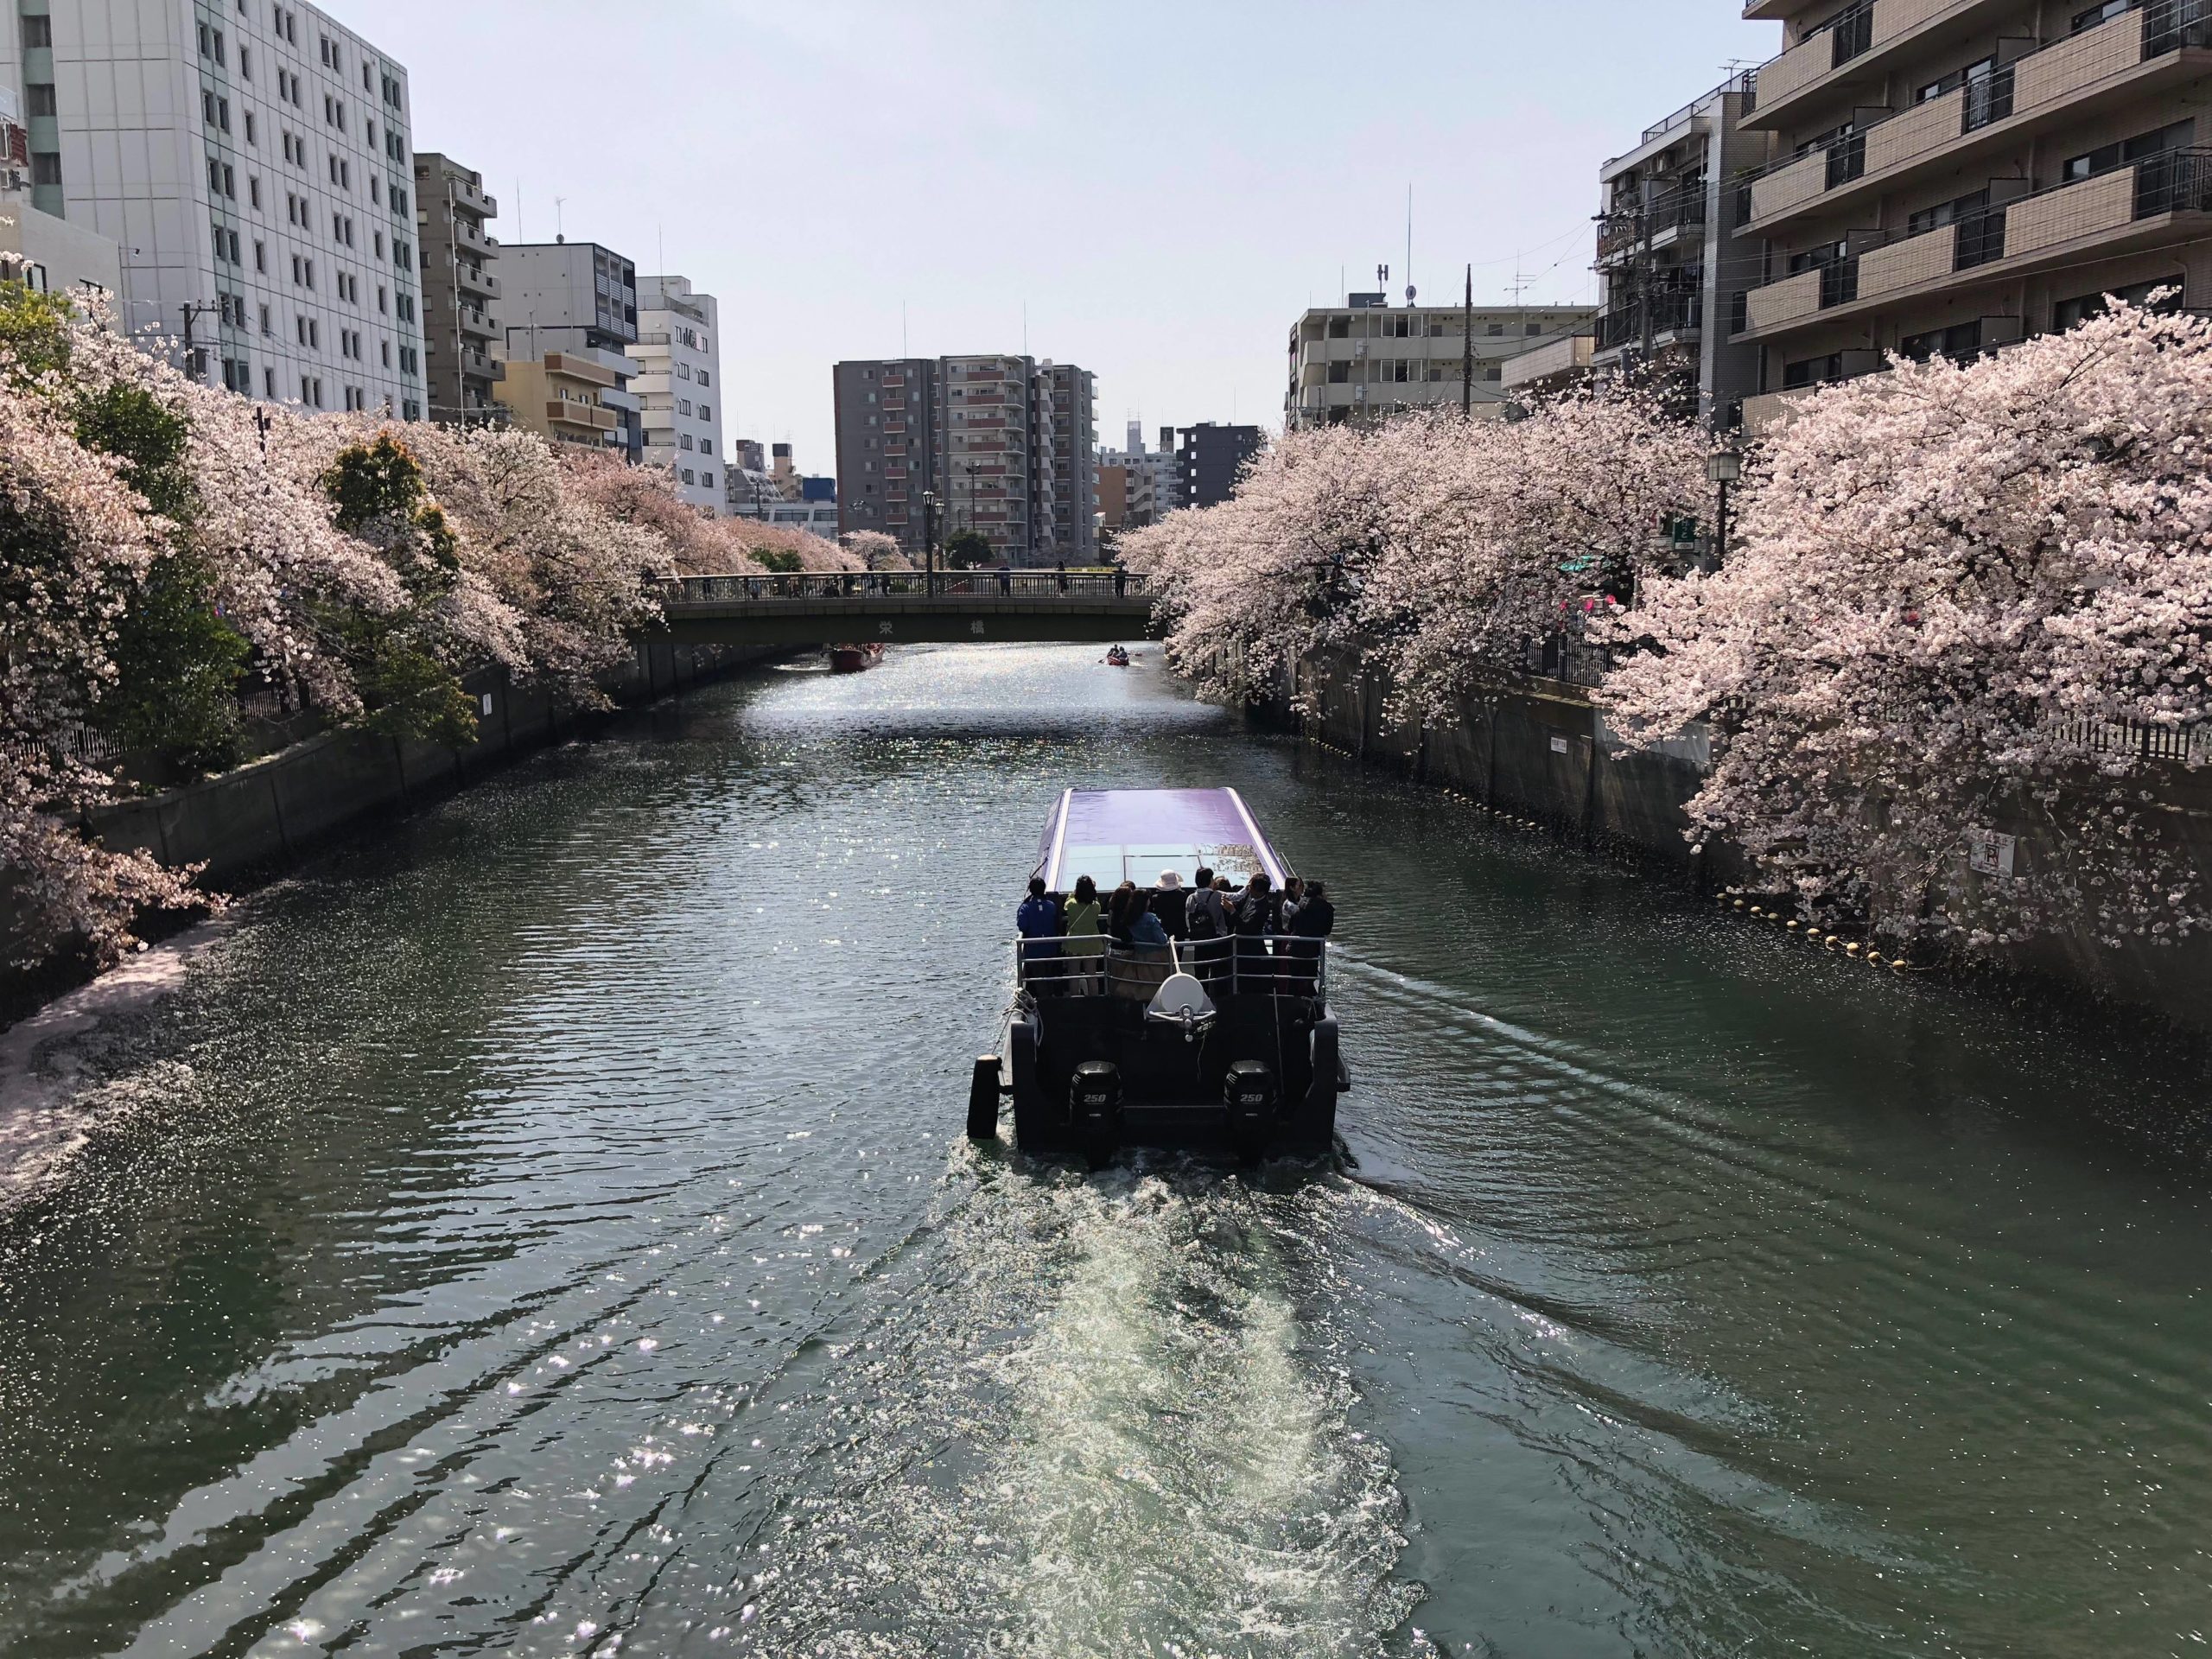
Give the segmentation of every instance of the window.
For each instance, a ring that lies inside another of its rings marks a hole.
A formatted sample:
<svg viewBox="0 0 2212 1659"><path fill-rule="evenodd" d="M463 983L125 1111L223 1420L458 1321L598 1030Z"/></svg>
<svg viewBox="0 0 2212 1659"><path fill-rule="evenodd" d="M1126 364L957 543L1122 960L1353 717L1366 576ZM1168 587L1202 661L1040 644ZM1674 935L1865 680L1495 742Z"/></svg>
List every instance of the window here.
<svg viewBox="0 0 2212 1659"><path fill-rule="evenodd" d="M1505 326L1502 323L1491 323L1486 326L1485 334L1487 337L1503 337L1505 334Z"/></svg>
<svg viewBox="0 0 2212 1659"><path fill-rule="evenodd" d="M2171 275L2109 290L2115 299L2163 312L2177 311L2183 308L2184 276L2178 271ZM2054 307L2052 331L2063 333L2082 321L2104 314L2108 309L2104 291L2059 302ZM2171 290L2152 305L2151 296L2161 289Z"/></svg>
<svg viewBox="0 0 2212 1659"><path fill-rule="evenodd" d="M273 401L277 396L276 385L276 372L273 367L264 367L264 396Z"/></svg>
<svg viewBox="0 0 2212 1659"><path fill-rule="evenodd" d="M52 43L50 16L35 15L21 16L22 45L26 49L51 48ZM208 29L202 24L200 29L201 54L208 55Z"/></svg>
<svg viewBox="0 0 2212 1659"><path fill-rule="evenodd" d="M710 471L702 473L700 482L702 486L712 488L715 483L715 474Z"/></svg>
<svg viewBox="0 0 2212 1659"><path fill-rule="evenodd" d="M1968 361L1980 353L1981 322L1977 319L1968 322L1908 336L1900 341L1900 355L1916 362L1925 362L1939 356L1958 362Z"/></svg>
<svg viewBox="0 0 2212 1659"><path fill-rule="evenodd" d="M377 175L372 174L369 178L369 193L372 205L381 205L380 187L379 181Z"/></svg>
<svg viewBox="0 0 2212 1659"><path fill-rule="evenodd" d="M696 378L697 383L702 388L709 386L711 382L709 371L702 369L698 372Z"/></svg>
<svg viewBox="0 0 2212 1659"><path fill-rule="evenodd" d="M249 200L251 207L257 210L262 207L259 182L257 176L249 176Z"/></svg>
<svg viewBox="0 0 2212 1659"><path fill-rule="evenodd" d="M1910 213L1908 222L1908 235L1916 235L1981 212L1988 207L1988 190L1984 189Z"/></svg>
<svg viewBox="0 0 2212 1659"><path fill-rule="evenodd" d="M388 314L389 310L387 289L380 283L377 289L377 308L380 314Z"/></svg>
<svg viewBox="0 0 2212 1659"><path fill-rule="evenodd" d="M703 421L711 422L713 418L713 412L711 405L702 403L699 406L699 418Z"/></svg>
<svg viewBox="0 0 2212 1659"><path fill-rule="evenodd" d="M1843 378L1841 354L1832 354L1784 365L1783 389L1794 389L1839 380Z"/></svg>
<svg viewBox="0 0 2212 1659"><path fill-rule="evenodd" d="M1996 63L1993 54L1952 72L1919 87L1916 94L1916 102L1929 102L1971 82L1983 80L1995 73Z"/></svg>
<svg viewBox="0 0 2212 1659"><path fill-rule="evenodd" d="M693 450L695 447L693 439L688 433L679 435L679 448L687 452Z"/></svg>
<svg viewBox="0 0 2212 1659"><path fill-rule="evenodd" d="M2135 5L2139 0L2103 0L2099 3L2073 15L2069 32L2077 34L2118 16Z"/></svg>
<svg viewBox="0 0 2212 1659"><path fill-rule="evenodd" d="M396 302L397 314L404 320L413 321L416 318L414 296L402 290L397 295Z"/></svg>
<svg viewBox="0 0 2212 1659"><path fill-rule="evenodd" d="M2188 147L2193 135L2193 121L2186 119L2068 159L2063 170L2063 177L2069 181L2090 178L2156 155Z"/></svg>
<svg viewBox="0 0 2212 1659"><path fill-rule="evenodd" d="M381 357L383 366L388 369L392 366L391 342L387 340L380 340Z"/></svg>
<svg viewBox="0 0 2212 1659"><path fill-rule="evenodd" d="M251 54L250 47L242 44L239 55L239 66L241 79L247 80L252 80Z"/></svg>
<svg viewBox="0 0 2212 1659"><path fill-rule="evenodd" d="M1344 362L1332 362L1328 366L1328 379L1330 384L1336 385L1348 384L1351 378L1350 374L1351 364Z"/></svg>
<svg viewBox="0 0 2212 1659"><path fill-rule="evenodd" d="M258 308L259 332L265 336L274 335L270 307L268 304L261 304Z"/></svg>
<svg viewBox="0 0 2212 1659"><path fill-rule="evenodd" d="M1532 322L1524 324L1523 333L1525 337L1537 337L1542 333L1542 324Z"/></svg>
<svg viewBox="0 0 2212 1659"><path fill-rule="evenodd" d="M678 399L677 405L679 412L687 416L691 416L694 411L691 401L688 399Z"/></svg>
<svg viewBox="0 0 2212 1659"><path fill-rule="evenodd" d="M28 111L31 117L54 117L58 114L56 87L53 83L31 85L27 87Z"/></svg>

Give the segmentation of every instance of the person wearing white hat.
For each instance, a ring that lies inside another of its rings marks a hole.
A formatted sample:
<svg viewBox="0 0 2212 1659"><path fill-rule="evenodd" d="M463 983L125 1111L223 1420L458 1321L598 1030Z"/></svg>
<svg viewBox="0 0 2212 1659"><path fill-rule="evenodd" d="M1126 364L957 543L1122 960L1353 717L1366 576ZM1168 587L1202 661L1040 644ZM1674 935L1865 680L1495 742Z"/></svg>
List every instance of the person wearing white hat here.
<svg viewBox="0 0 2212 1659"><path fill-rule="evenodd" d="M1188 895L1183 889L1179 874L1172 868L1160 873L1157 887L1150 898L1150 911L1160 918L1166 931L1172 939L1181 940L1187 938L1186 908Z"/></svg>

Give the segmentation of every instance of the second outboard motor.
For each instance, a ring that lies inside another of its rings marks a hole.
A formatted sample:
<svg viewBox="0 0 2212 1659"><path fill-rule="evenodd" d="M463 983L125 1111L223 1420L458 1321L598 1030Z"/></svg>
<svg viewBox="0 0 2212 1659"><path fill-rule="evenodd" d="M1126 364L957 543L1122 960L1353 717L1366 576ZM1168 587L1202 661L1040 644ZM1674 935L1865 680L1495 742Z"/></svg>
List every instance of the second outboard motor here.
<svg viewBox="0 0 2212 1659"><path fill-rule="evenodd" d="M1263 1061L1240 1059L1229 1066L1224 1084L1224 1098L1232 1140L1246 1157L1256 1158L1264 1148L1273 1127L1279 1092L1273 1070Z"/></svg>
<svg viewBox="0 0 2212 1659"><path fill-rule="evenodd" d="M1109 1161L1120 1143L1122 1090L1118 1067L1109 1061L1084 1061L1077 1065L1071 1088L1070 1111L1071 1127L1082 1141L1087 1157L1094 1167Z"/></svg>

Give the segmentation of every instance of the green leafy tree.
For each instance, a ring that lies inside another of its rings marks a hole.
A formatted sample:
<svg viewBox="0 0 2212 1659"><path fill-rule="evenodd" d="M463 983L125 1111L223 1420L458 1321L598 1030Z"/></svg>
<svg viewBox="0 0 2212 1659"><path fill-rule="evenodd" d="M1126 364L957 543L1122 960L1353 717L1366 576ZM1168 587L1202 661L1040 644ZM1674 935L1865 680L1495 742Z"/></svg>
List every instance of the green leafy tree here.
<svg viewBox="0 0 2212 1659"><path fill-rule="evenodd" d="M964 528L953 533L944 543L944 556L947 567L952 569L976 569L986 566L993 563L993 550L988 538L983 533L972 528Z"/></svg>
<svg viewBox="0 0 2212 1659"><path fill-rule="evenodd" d="M796 551L768 548L751 549L751 556L769 572L782 574L798 573L803 569L802 559Z"/></svg>
<svg viewBox="0 0 2212 1659"><path fill-rule="evenodd" d="M391 614L348 609L325 617L351 669L365 709L364 726L384 735L419 738L459 747L474 741L478 724L475 706L455 673L439 656L431 609L452 594L460 580L459 543L442 510L427 499L420 463L409 448L387 433L340 452L322 478L324 490L335 506L335 526L375 548L397 574L412 603Z"/></svg>
<svg viewBox="0 0 2212 1659"><path fill-rule="evenodd" d="M236 765L245 752L237 687L251 651L246 641L220 614L211 573L185 550L196 505L187 458L191 428L186 418L143 386L118 382L85 390L75 402L74 427L81 444L118 459L123 478L168 524L170 550L155 561L118 620L114 652L118 680L95 708L95 724L126 749L155 751L175 769L203 775Z"/></svg>

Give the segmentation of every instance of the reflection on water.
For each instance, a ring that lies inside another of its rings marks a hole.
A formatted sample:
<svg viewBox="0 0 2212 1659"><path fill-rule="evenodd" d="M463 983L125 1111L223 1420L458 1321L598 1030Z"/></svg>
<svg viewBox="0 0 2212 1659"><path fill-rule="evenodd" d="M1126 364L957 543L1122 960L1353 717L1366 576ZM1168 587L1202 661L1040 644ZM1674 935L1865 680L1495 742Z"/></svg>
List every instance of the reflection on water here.
<svg viewBox="0 0 2212 1659"><path fill-rule="evenodd" d="M664 706L330 857L252 902L250 921L194 963L179 997L95 1048L99 1129L55 1181L0 1220L0 1655L518 1652L521 1654L2186 1653L2212 1636L2202 1515L2212 1495L2201 1079L1741 930L1647 884L1478 827L1453 805L1255 735L1168 686L1149 652L1122 674L1084 648L900 651L866 676L772 672ZM1285 853L1341 892L1339 988L1355 1086L1342 1116L1360 1169L1230 1172L1156 1160L1088 1176L957 1142L966 1067L1003 1003L1003 938L1046 810L1064 786L1239 785Z"/></svg>

